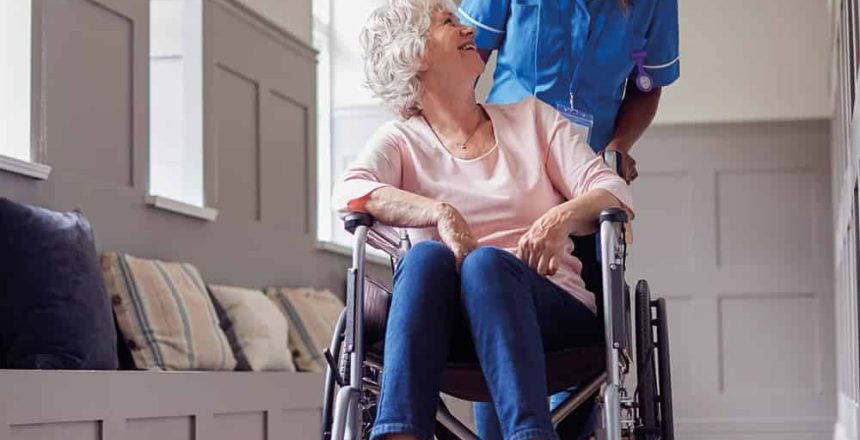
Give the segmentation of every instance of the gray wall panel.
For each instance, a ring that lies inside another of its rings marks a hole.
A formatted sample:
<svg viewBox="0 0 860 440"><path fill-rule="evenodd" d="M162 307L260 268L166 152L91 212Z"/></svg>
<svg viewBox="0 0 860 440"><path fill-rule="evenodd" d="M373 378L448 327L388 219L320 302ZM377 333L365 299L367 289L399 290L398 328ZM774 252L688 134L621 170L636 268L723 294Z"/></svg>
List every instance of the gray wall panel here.
<svg viewBox="0 0 860 440"><path fill-rule="evenodd" d="M63 422L36 424L16 425L10 426L10 440L102 440L102 424L98 421L79 421L77 422Z"/></svg>
<svg viewBox="0 0 860 440"><path fill-rule="evenodd" d="M248 412L246 413L220 414L214 415L213 421L214 429L220 433L224 438L230 438L248 440L266 440L266 412Z"/></svg>
<svg viewBox="0 0 860 440"><path fill-rule="evenodd" d="M263 221L281 227L293 234L309 234L311 226L309 216L311 202L309 185L313 185L306 166L312 153L307 139L308 115L306 106L273 91L266 96L263 133L266 140L263 144L263 160L261 164L263 172Z"/></svg>
<svg viewBox="0 0 860 440"><path fill-rule="evenodd" d="M223 217L250 220L260 220L260 181L259 169L260 159L259 86L256 81L229 67L218 65L214 79L212 92L214 99L207 110L214 112L217 123L214 132L214 140L217 144L218 171L217 184L217 201L214 205Z"/></svg>
<svg viewBox="0 0 860 440"><path fill-rule="evenodd" d="M174 417L163 417L151 418L129 419L126 425L126 438L130 440L150 440L154 439L163 440L195 440L198 438L195 434L195 422L193 416L176 416Z"/></svg>
<svg viewBox="0 0 860 440"><path fill-rule="evenodd" d="M47 143L46 160L48 164L69 171L123 185L132 186L133 132L132 128L133 108L132 89L133 75L133 19L103 5L89 0L61 0L46 2L44 27L45 65L48 80L45 84L46 136Z"/></svg>

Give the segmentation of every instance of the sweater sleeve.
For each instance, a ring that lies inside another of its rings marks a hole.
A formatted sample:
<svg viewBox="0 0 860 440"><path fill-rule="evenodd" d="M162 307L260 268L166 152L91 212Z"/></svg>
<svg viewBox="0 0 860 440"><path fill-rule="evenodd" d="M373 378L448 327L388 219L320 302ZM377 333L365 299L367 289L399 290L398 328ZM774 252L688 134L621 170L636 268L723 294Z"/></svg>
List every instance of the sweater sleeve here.
<svg viewBox="0 0 860 440"><path fill-rule="evenodd" d="M343 216L352 211L363 211L364 202L370 197L371 193L382 187L390 186L399 188L401 184L401 157L398 139L395 131L391 129L391 125L387 124L379 129L366 144L357 159L348 166L340 178L335 182L332 198L333 209Z"/></svg>
<svg viewBox="0 0 860 440"><path fill-rule="evenodd" d="M605 165L602 156L595 154L584 138L581 130L550 106L535 99L535 108L538 130L545 130L546 135L538 134L539 141L545 143L544 148L546 155L545 169L553 185L566 199L571 200L597 188L604 189L612 194L633 214L632 194L627 183Z"/></svg>

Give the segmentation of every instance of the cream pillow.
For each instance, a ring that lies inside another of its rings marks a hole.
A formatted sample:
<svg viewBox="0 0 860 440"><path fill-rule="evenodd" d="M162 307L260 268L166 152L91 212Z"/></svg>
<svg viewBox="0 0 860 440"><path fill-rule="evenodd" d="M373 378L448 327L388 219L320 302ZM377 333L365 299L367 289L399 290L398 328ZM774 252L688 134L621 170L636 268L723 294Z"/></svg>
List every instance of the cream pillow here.
<svg viewBox="0 0 860 440"><path fill-rule="evenodd" d="M339 317L344 308L343 302L328 290L316 290L312 288L267 288L266 293L285 315L290 326L289 339L290 346L293 350L293 358L298 370L320 372L325 371L327 365L322 353L329 345Z"/></svg>
<svg viewBox="0 0 860 440"><path fill-rule="evenodd" d="M210 292L220 308L224 316L222 323L226 324L224 329L241 363L241 351L251 370L256 371L277 370L296 371L288 344L289 327L285 316L280 312L275 304L260 291L236 287L217 285L209 285Z"/></svg>

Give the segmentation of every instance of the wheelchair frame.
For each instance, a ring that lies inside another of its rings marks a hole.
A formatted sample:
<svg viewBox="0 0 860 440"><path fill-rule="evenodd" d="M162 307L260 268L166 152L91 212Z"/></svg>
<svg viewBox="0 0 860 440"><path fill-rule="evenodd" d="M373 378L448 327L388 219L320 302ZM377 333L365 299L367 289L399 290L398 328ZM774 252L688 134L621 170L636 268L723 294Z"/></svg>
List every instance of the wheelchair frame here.
<svg viewBox="0 0 860 440"><path fill-rule="evenodd" d="M602 429L598 428L599 439L618 440L624 438L673 440L672 413L665 300L650 301L647 282L641 280L637 286L637 343L645 345L649 340L654 344L641 351L636 359L631 357L630 307L629 290L624 280L626 249L623 230L627 217L625 210L615 208L604 210L600 215L600 246L603 292L602 308L604 320L607 369L578 389L550 414L554 428L591 396L602 391L602 398L597 400L602 410ZM329 347L325 354L328 363L323 402L322 440L358 440L368 433L372 420L363 420L363 416L374 406L373 396L379 393L378 385L364 375L365 371L373 368L365 363L364 322L365 251L368 244L389 253L393 266L411 245L405 232L401 233L400 242L396 243L371 229L374 221L369 214L353 213L346 218L345 227L356 236L351 266L348 270L346 300L346 307L338 322ZM441 401L436 415L437 429L441 426L451 435L462 440L479 440L477 436L455 417ZM648 382L642 393L628 394L624 383L631 364L637 361L640 385L643 380ZM651 309L656 308L657 319L651 317ZM341 387L335 396L335 383ZM655 374L659 372L659 385Z"/></svg>

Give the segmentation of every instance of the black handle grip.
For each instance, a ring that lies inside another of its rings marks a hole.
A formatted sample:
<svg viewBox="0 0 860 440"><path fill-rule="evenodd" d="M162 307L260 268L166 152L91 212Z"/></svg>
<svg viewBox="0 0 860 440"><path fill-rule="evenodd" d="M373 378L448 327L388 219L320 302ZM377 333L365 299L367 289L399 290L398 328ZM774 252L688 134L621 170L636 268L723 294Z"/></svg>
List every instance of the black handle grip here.
<svg viewBox="0 0 860 440"><path fill-rule="evenodd" d="M599 218L600 223L607 222L605 221L620 223L624 223L628 221L628 217L626 211L620 208L608 208L601 211Z"/></svg>
<svg viewBox="0 0 860 440"><path fill-rule="evenodd" d="M350 233L354 233L356 228L360 226L372 227L375 221L374 217L368 213L358 212L352 212L345 217L344 222L345 229Z"/></svg>

